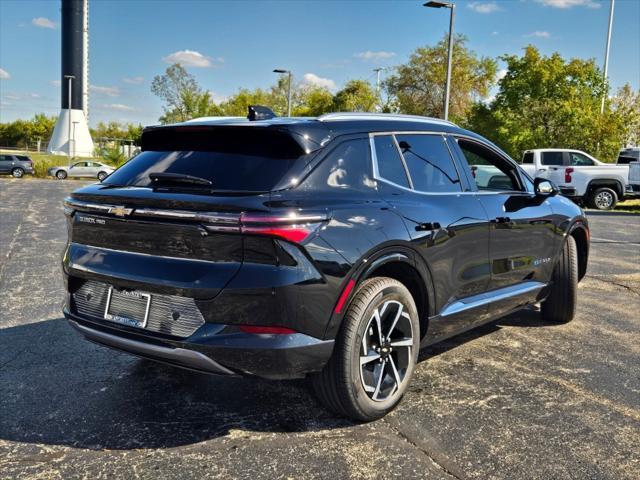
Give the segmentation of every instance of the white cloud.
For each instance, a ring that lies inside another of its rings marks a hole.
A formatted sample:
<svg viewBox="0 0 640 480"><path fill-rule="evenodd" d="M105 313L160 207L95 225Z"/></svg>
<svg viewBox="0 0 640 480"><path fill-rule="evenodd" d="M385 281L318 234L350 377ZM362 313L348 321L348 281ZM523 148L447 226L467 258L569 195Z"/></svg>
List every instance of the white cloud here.
<svg viewBox="0 0 640 480"><path fill-rule="evenodd" d="M303 77L303 83L307 85L311 85L326 88L332 90L336 88L336 84L333 80L326 78L320 77L312 73L306 73Z"/></svg>
<svg viewBox="0 0 640 480"><path fill-rule="evenodd" d="M601 4L599 2L592 0L536 0L537 2L549 7L563 9L568 9L576 6L580 6L588 8L600 8Z"/></svg>
<svg viewBox="0 0 640 480"><path fill-rule="evenodd" d="M498 31L495 31L491 32L492 37L493 36L495 36L499 35L499 32Z"/></svg>
<svg viewBox="0 0 640 480"><path fill-rule="evenodd" d="M199 52L190 50L181 50L162 58L165 63L172 64L178 63L186 67L194 67L205 68L214 66L215 63L220 64L224 62L223 57L216 57L216 58L203 55Z"/></svg>
<svg viewBox="0 0 640 480"><path fill-rule="evenodd" d="M11 77L11 75L5 70L1 68L0 69L0 79L10 79Z"/></svg>
<svg viewBox="0 0 640 480"><path fill-rule="evenodd" d="M122 79L124 83L132 84L136 84L136 85L140 84L144 82L144 77L140 76L135 76L137 77L128 78L126 77Z"/></svg>
<svg viewBox="0 0 640 480"><path fill-rule="evenodd" d="M90 85L89 90L94 93L112 97L116 97L120 96L120 90L116 87L108 87L102 86Z"/></svg>
<svg viewBox="0 0 640 480"><path fill-rule="evenodd" d="M108 110L121 111L132 111L135 109L127 105L123 104L113 103L115 104L105 104L101 105L101 107Z"/></svg>
<svg viewBox="0 0 640 480"><path fill-rule="evenodd" d="M364 61L376 61L389 59L397 55L395 52L383 51L366 51L364 52L360 52L353 55L358 58Z"/></svg>
<svg viewBox="0 0 640 480"><path fill-rule="evenodd" d="M489 2L485 2L473 1L468 4L467 7L478 13L485 14L493 13L502 9L497 5L497 3L493 1Z"/></svg>
<svg viewBox="0 0 640 480"><path fill-rule="evenodd" d="M551 37L550 33L546 31L534 31L524 36L527 37L534 37L547 39Z"/></svg>
<svg viewBox="0 0 640 480"><path fill-rule="evenodd" d="M501 69L497 72L496 79L497 81L501 80L505 77L507 73L507 69Z"/></svg>
<svg viewBox="0 0 640 480"><path fill-rule="evenodd" d="M61 85L61 80L51 80L49 83L53 86L58 87Z"/></svg>
<svg viewBox="0 0 640 480"><path fill-rule="evenodd" d="M38 18L33 18L31 23L35 26L42 28L54 29L56 28L56 24L51 20L45 17L36 17Z"/></svg>

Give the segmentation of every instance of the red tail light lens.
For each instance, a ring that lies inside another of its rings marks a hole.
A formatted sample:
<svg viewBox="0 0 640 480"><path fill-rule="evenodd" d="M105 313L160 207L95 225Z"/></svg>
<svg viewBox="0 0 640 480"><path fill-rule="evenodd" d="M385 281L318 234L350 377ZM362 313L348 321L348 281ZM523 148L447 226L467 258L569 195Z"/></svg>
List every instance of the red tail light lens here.
<svg viewBox="0 0 640 480"><path fill-rule="evenodd" d="M258 334L293 334L297 333L296 331L285 327L273 326L262 326L240 325L240 330L245 333Z"/></svg>
<svg viewBox="0 0 640 480"><path fill-rule="evenodd" d="M574 171L574 169L570 167L569 167L565 169L565 183L570 183L572 180L571 172L572 174Z"/></svg>
<svg viewBox="0 0 640 480"><path fill-rule="evenodd" d="M276 215L257 213L246 213L241 215L241 232L246 233L273 236L295 243L301 243L311 235L320 225L324 221L328 219L327 213L302 213L295 212L285 215Z"/></svg>

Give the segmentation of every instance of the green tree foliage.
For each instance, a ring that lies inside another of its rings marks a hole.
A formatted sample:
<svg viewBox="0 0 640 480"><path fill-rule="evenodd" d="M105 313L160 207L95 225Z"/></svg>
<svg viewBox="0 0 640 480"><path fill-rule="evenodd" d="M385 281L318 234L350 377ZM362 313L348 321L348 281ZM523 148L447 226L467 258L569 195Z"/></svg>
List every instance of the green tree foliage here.
<svg viewBox="0 0 640 480"><path fill-rule="evenodd" d="M616 94L611 100L611 108L615 113L625 119L626 131L626 137L624 140L624 146L640 146L640 90L635 92L629 84L626 84L618 90Z"/></svg>
<svg viewBox="0 0 640 480"><path fill-rule="evenodd" d="M136 125L131 123L124 124L112 121L107 123L99 122L95 128L89 130L94 141L121 140L127 142L132 140L135 145L139 145L143 127L141 124Z"/></svg>
<svg viewBox="0 0 640 480"><path fill-rule="evenodd" d="M443 116L444 89L446 77L448 42L447 35L434 47L421 47L415 50L407 63L396 67L396 72L386 80L385 87L390 97L390 102L401 113L439 117ZM466 47L467 39L464 35L455 35L453 51L449 114L454 121L460 121L466 117L474 103L487 96L495 81L497 70L496 60L486 57L479 57Z"/></svg>
<svg viewBox="0 0 640 480"><path fill-rule="evenodd" d="M323 114L331 112L333 110L334 98L330 91L325 88L314 86L307 86L301 88L297 103L295 101L292 111L292 115L297 116L319 116Z"/></svg>
<svg viewBox="0 0 640 480"><path fill-rule="evenodd" d="M174 64L167 68L165 74L155 76L151 84L151 91L165 102L163 109L165 114L159 119L161 123L172 123L185 121L193 118L221 114L220 110L211 99L211 94L201 89L194 76L190 74L179 64Z"/></svg>
<svg viewBox="0 0 640 480"><path fill-rule="evenodd" d="M375 91L369 83L363 80L352 80L347 82L343 89L337 92L333 100L333 110L341 112L374 112L378 103L378 98Z"/></svg>
<svg viewBox="0 0 640 480"><path fill-rule="evenodd" d="M30 120L16 120L11 122L0 124L0 146L27 148L35 149L38 141L47 142L51 136L57 119L55 116L49 117L42 113L36 115Z"/></svg>
<svg viewBox="0 0 640 480"><path fill-rule="evenodd" d="M499 90L494 100L488 105L476 104L467 124L472 129L492 139L514 157L519 158L524 150L533 148L556 147L580 149L593 154L606 161L613 161L626 136L629 117L624 108L612 109L610 100L606 101L604 114L600 114L601 98L607 94L608 88L601 71L592 60L572 59L565 61L557 52L550 56L542 56L534 46L528 46L522 56L506 55L500 58L507 63L507 74L499 83Z"/></svg>

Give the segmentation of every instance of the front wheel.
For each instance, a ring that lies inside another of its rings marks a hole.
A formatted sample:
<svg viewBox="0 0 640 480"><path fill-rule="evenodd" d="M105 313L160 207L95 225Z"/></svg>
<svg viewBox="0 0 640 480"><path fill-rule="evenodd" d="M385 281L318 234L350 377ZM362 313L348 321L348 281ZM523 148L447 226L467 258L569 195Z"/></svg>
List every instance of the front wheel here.
<svg viewBox="0 0 640 480"><path fill-rule="evenodd" d="M561 255L554 269L550 286L551 292L545 301L542 302L541 310L543 319L550 322L565 323L570 321L574 318L577 301L578 270L577 259L577 250L575 241L573 237L569 235L566 239Z"/></svg>
<svg viewBox="0 0 640 480"><path fill-rule="evenodd" d="M14 168L11 173L14 178L22 178L24 175L24 171L23 169L18 167L19 168Z"/></svg>
<svg viewBox="0 0 640 480"><path fill-rule="evenodd" d="M603 188L598 188L593 191L590 197L590 203L592 207L601 210L611 210L616 206L618 199L616 192L612 189L607 187L601 187Z"/></svg>
<svg viewBox="0 0 640 480"><path fill-rule="evenodd" d="M58 180L63 180L67 178L67 174L64 170L60 170L56 172L56 178L60 179Z"/></svg>
<svg viewBox="0 0 640 480"><path fill-rule="evenodd" d="M102 182L107 176L108 174L105 172L99 172L97 175L97 177L98 181Z"/></svg>
<svg viewBox="0 0 640 480"><path fill-rule="evenodd" d="M406 390L416 365L419 349L420 335L417 309L414 300L406 287L396 279L377 277L365 281L358 290L350 304L337 339L332 357L321 373L313 377L314 389L323 403L332 411L355 420L369 421L381 418L398 404Z"/></svg>

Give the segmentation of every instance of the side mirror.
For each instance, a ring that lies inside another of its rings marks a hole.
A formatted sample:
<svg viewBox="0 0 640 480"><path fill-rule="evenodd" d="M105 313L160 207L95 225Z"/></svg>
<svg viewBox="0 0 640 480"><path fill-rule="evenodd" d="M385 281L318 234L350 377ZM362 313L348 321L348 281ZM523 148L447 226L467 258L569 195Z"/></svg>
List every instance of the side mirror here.
<svg viewBox="0 0 640 480"><path fill-rule="evenodd" d="M559 189L550 181L547 179L537 177L534 181L534 190L537 195L545 195L549 196L559 193Z"/></svg>

